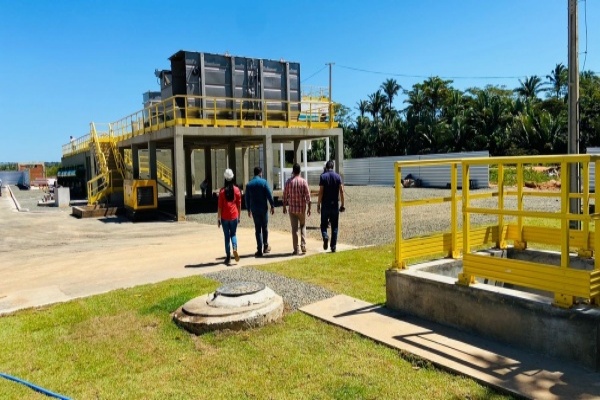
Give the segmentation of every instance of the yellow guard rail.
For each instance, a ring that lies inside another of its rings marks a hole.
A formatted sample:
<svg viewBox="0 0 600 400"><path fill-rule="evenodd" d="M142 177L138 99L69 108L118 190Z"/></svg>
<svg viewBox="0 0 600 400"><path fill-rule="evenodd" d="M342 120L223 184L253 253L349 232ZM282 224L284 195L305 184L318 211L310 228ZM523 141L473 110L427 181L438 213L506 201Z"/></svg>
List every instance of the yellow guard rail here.
<svg viewBox="0 0 600 400"><path fill-rule="evenodd" d="M395 163L396 221L396 239L394 268L405 269L407 259L445 254L451 258L463 258L463 272L459 275L458 284L468 285L475 282L475 276L554 293L554 305L566 308L571 307L578 298L600 305L600 259L595 258L593 270L575 269L570 266L570 251L574 249L581 258L593 258L595 248L600 248L600 236L595 233L600 214L589 212L590 196L590 164L598 171L600 156L590 155L563 155L559 156L535 156L407 161ZM436 166L449 165L451 196L408 201L402 200L402 168ZM451 202L450 232L406 239L402 238L402 211L406 207ZM472 251L477 247L493 245L504 250L510 240L516 250L526 250L528 243L560 246L561 257L559 266L534 262L479 255ZM541 164L552 164L561 166L561 187L559 191L547 192L525 190L524 171L527 167ZM472 194L468 184L461 186L459 195L458 179L459 167L462 174L462 182L469 182L469 168L478 165L498 165L498 185L496 191ZM556 212L541 211L526 209L527 196L556 197L560 204L560 210ZM571 167L581 169L581 193L569 193L569 171ZM470 218L472 214L497 215L497 224L473 227ZM526 225L524 219L529 218L559 221L560 228ZM498 197L497 208L473 207L472 201L487 197ZM505 185L505 171L509 168L516 169L516 187L510 188ZM569 213L569 199L580 198L582 205L581 213ZM516 196L516 209L505 208L505 197ZM461 202L462 228L458 228L459 215L458 202ZM580 228L571 230L569 221L579 221ZM593 194L594 204L600 204L600 191Z"/></svg>

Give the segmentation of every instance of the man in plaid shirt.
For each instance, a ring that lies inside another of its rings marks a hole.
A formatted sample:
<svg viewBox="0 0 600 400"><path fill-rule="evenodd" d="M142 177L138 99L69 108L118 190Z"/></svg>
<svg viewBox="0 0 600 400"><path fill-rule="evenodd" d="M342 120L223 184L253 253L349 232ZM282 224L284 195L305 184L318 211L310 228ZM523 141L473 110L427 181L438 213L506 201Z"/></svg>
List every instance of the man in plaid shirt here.
<svg viewBox="0 0 600 400"><path fill-rule="evenodd" d="M301 169L299 163L294 163L292 171L292 177L286 181L283 196L283 213L287 214L287 206L289 210L292 231L293 245L294 250L293 255L299 255L298 242L298 226L300 226L301 238L300 244L302 253L306 253L306 216L311 216L311 203L309 186L307 181L300 176Z"/></svg>

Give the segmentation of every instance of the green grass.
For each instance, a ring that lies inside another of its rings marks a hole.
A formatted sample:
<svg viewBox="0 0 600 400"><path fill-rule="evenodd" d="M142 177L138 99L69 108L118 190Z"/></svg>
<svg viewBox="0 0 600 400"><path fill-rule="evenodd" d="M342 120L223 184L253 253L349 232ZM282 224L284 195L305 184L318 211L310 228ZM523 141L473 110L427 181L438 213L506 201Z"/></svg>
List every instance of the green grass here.
<svg viewBox="0 0 600 400"><path fill-rule="evenodd" d="M258 329L239 332L225 331L196 336L176 327L169 314L189 299L214 290L219 283L200 277L190 277L118 291L38 309L25 310L0 318L0 370L74 399L410 399L498 399L509 398L466 378L438 370L422 360L375 343L354 333L317 320L300 312L288 313L280 322ZM374 303L383 303L385 299L384 273L393 258L393 245L305 257L283 263L263 265L261 269L300 279ZM15 383L0 378L0 391L2 399L43 399L47 398Z"/></svg>
<svg viewBox="0 0 600 400"><path fill-rule="evenodd" d="M544 173L538 172L530 168L523 168L523 176L524 182L531 182L540 183L547 182L555 178L553 178ZM517 179L516 168L504 168L504 181L505 185L512 186L517 185ZM494 184L498 183L498 167L489 167L489 179L490 183Z"/></svg>

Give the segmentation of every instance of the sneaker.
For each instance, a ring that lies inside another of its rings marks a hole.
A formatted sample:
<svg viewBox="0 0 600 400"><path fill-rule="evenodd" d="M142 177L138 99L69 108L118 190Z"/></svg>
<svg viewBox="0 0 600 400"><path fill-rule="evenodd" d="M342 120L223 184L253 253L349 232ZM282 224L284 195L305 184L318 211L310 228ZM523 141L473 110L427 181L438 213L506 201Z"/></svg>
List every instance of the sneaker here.
<svg viewBox="0 0 600 400"><path fill-rule="evenodd" d="M265 245L263 251L264 254L266 254L270 253L271 249L272 248L268 245Z"/></svg>
<svg viewBox="0 0 600 400"><path fill-rule="evenodd" d="M292 255L298 255L299 254L298 250L294 250L292 253Z"/></svg>
<svg viewBox="0 0 600 400"><path fill-rule="evenodd" d="M323 238L323 249L326 250L328 249L329 239L327 238Z"/></svg>
<svg viewBox="0 0 600 400"><path fill-rule="evenodd" d="M334 253L336 252L336 247L331 246L333 247L331 247L331 252Z"/></svg>
<svg viewBox="0 0 600 400"><path fill-rule="evenodd" d="M231 260L230 256L227 256L225 259L225 264L228 265L229 265Z"/></svg>
<svg viewBox="0 0 600 400"><path fill-rule="evenodd" d="M305 246L301 246L301 249L302 253L306 253L306 247Z"/></svg>
<svg viewBox="0 0 600 400"><path fill-rule="evenodd" d="M239 262L240 258L238 253L237 250L233 250L233 252L234 258L236 262Z"/></svg>
<svg viewBox="0 0 600 400"><path fill-rule="evenodd" d="M255 257L263 257L263 253L258 251L255 253Z"/></svg>

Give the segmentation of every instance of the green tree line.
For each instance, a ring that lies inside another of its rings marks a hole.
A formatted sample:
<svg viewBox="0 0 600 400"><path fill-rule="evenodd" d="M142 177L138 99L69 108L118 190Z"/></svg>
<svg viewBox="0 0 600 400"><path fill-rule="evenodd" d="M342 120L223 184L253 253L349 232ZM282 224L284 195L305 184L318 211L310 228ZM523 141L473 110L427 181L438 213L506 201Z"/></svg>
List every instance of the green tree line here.
<svg viewBox="0 0 600 400"><path fill-rule="evenodd" d="M344 153L348 158L439 153L488 150L492 156L559 154L568 153L568 71L564 65L558 64L546 77L532 76L519 80L520 86L511 90L501 86L488 85L482 88L474 87L463 91L453 88L452 81L433 76L405 90L395 79L388 79L374 92L356 104L357 115L346 106L337 105L336 117L344 131ZM580 152L584 153L587 147L600 146L600 77L590 71L580 73L579 117L580 121ZM320 144L314 147L312 159L321 159L324 147ZM396 108L393 103L403 93L406 97L401 108Z"/></svg>

